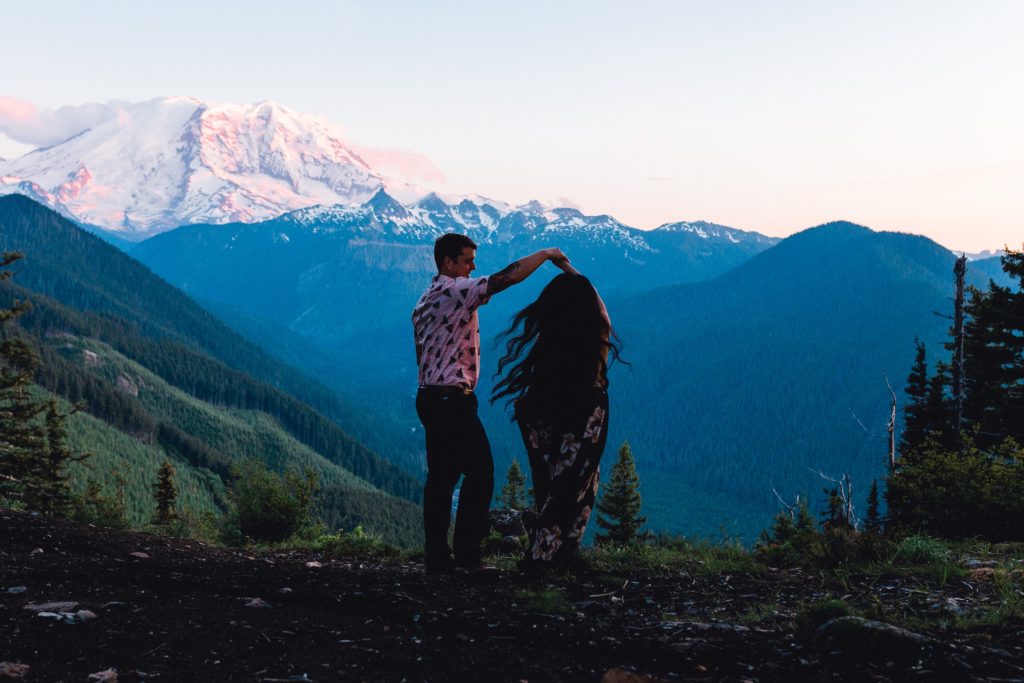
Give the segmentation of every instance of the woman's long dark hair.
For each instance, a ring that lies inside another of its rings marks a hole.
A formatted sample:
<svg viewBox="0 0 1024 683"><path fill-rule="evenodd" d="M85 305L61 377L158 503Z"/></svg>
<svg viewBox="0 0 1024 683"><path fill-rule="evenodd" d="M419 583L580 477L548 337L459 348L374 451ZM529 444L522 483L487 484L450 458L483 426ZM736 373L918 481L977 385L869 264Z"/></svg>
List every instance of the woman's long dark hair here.
<svg viewBox="0 0 1024 683"><path fill-rule="evenodd" d="M556 409L562 397L594 386L607 387L607 354L620 361L618 346L611 341L612 331L608 321L602 313L602 306L596 291L588 279L581 275L563 273L557 276L546 286L537 299L514 316L510 326L499 338L508 338L505 356L499 360L496 378L508 369L507 375L495 384L492 394L492 402L504 397L514 402L527 395L542 408Z"/></svg>

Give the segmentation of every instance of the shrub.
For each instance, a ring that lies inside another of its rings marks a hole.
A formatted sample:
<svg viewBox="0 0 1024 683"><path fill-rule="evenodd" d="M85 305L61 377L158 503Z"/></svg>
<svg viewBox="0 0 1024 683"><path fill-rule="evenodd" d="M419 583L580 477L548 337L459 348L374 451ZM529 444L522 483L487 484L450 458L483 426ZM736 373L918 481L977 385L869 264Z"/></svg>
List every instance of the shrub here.
<svg viewBox="0 0 1024 683"><path fill-rule="evenodd" d="M855 615L853 609L841 599L829 598L805 605L799 610L794 620L794 626L797 637L803 640L810 640L818 628L829 621L836 618Z"/></svg>
<svg viewBox="0 0 1024 683"><path fill-rule="evenodd" d="M314 494L318 487L316 475L308 469L302 476L294 469L289 469L282 475L271 471L262 463L252 460L245 460L231 467L231 473L234 478L229 487L229 508L223 540L231 545L250 540L260 542L276 542L284 540L294 535L311 522L311 509Z"/></svg>
<svg viewBox="0 0 1024 683"><path fill-rule="evenodd" d="M1024 527L1017 522L1024 517L1024 450L1009 438L991 452L983 451L977 447L971 435L965 435L960 450L950 450L934 439L929 438L900 458L897 472L888 478L886 495L891 525L908 532L925 532L931 535L949 538L981 537L990 540L1024 540Z"/></svg>
<svg viewBox="0 0 1024 683"><path fill-rule="evenodd" d="M74 520L98 526L119 529L125 529L129 527L124 480L118 476L114 491L109 493L104 493L97 482L89 480L83 493L71 497L70 516Z"/></svg>
<svg viewBox="0 0 1024 683"><path fill-rule="evenodd" d="M892 560L893 564L902 565L921 565L945 563L950 560L952 553L948 545L937 539L922 535L917 535L906 538L900 543Z"/></svg>
<svg viewBox="0 0 1024 683"><path fill-rule="evenodd" d="M321 551L327 556L336 558L357 556L387 558L397 558L401 556L401 551L396 547L389 544L377 537L366 533L362 526L357 526L349 532L339 531L333 534L319 536L312 544L313 548Z"/></svg>
<svg viewBox="0 0 1024 683"><path fill-rule="evenodd" d="M762 531L761 536L755 547L757 554L767 563L774 566L786 566L806 562L812 555L819 538L815 523L805 500L799 499L792 517L787 510L780 511L776 516L771 530Z"/></svg>

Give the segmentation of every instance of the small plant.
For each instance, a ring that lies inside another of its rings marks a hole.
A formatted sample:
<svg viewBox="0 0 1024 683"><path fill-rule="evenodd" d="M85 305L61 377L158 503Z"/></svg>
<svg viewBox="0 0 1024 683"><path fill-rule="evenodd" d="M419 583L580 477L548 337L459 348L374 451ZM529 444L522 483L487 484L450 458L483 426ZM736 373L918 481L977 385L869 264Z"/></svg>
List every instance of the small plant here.
<svg viewBox="0 0 1024 683"><path fill-rule="evenodd" d="M922 535L914 535L903 540L892 559L893 564L902 565L916 565L945 564L952 558L952 552L948 545L937 539Z"/></svg>
<svg viewBox="0 0 1024 683"><path fill-rule="evenodd" d="M72 519L97 526L118 529L125 529L129 527L124 479L119 475L115 475L115 484L113 492L104 492L96 481L90 479L83 493L71 498L70 515Z"/></svg>
<svg viewBox="0 0 1024 683"><path fill-rule="evenodd" d="M798 638L809 641L820 626L835 618L854 615L854 610L843 600L832 598L820 600L806 605L799 610L794 619L794 629Z"/></svg>
<svg viewBox="0 0 1024 683"><path fill-rule="evenodd" d="M819 541L819 537L814 520L804 499L800 498L791 510L781 510L775 518L772 529L763 531L755 549L758 555L767 563L774 566L786 566L806 562L810 557Z"/></svg>
<svg viewBox="0 0 1024 683"><path fill-rule="evenodd" d="M186 511L177 513L165 524L160 526L158 533L176 538L200 541L211 543L220 540L220 529L221 519L209 513L195 515Z"/></svg>
<svg viewBox="0 0 1024 683"><path fill-rule="evenodd" d="M352 557L399 558L402 553L398 548L387 543L376 536L368 534L361 526L357 526L348 532L339 531L333 534L322 535L313 541L312 548L323 552L326 556L334 558Z"/></svg>
<svg viewBox="0 0 1024 683"><path fill-rule="evenodd" d="M738 621L743 624L750 625L762 624L766 622L771 622L779 619L779 606L777 602L772 601L770 602L759 603L752 606L739 616Z"/></svg>
<svg viewBox="0 0 1024 683"><path fill-rule="evenodd" d="M550 588L539 590L518 590L514 595L515 602L520 609L526 612L543 614L555 616L567 616L575 613L575 609L562 590Z"/></svg>

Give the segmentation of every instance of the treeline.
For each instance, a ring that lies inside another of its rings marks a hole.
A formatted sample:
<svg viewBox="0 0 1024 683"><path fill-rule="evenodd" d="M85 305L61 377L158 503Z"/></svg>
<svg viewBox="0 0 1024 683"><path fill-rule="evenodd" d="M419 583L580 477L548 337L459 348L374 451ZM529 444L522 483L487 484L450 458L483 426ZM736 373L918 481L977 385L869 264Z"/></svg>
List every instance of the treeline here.
<svg viewBox="0 0 1024 683"><path fill-rule="evenodd" d="M978 536L994 540L1024 540L1024 449L1024 253L1007 249L1001 264L1016 286L1001 286L991 281L986 288L968 287L969 298L963 305L964 321L961 332L954 324L947 347L949 358L935 362L930 373L926 349L918 342L915 361L908 378L905 423L894 471L888 476L886 497L893 526L920 529L946 537Z"/></svg>
<svg viewBox="0 0 1024 683"><path fill-rule="evenodd" d="M421 495L421 486L412 476L380 458L355 441L334 423L283 391L262 383L174 340L139 337L135 326L109 315L97 315L73 310L47 297L22 289L9 283L0 284L0 305L19 299L31 298L34 307L18 320L18 326L31 337L41 342L48 336L67 334L101 341L150 370L172 385L201 400L219 406L264 412L274 417L296 438L331 461L384 490L415 502ZM40 353L46 354L46 361L37 373L37 382L72 402L87 401L91 413L124 431L143 439L173 443L190 462L224 473L227 461L184 434L178 426L153 420L139 402L81 366L63 359L56 351L40 343Z"/></svg>

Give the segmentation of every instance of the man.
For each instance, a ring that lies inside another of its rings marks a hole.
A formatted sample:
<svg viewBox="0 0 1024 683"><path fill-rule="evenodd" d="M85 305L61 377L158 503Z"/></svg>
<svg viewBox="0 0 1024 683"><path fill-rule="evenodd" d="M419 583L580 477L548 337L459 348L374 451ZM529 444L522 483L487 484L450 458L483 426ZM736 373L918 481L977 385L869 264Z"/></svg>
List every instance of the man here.
<svg viewBox="0 0 1024 683"><path fill-rule="evenodd" d="M418 369L417 411L426 433L427 477L424 492L425 563L428 573L452 573L458 566L472 573L482 570L480 545L488 529L488 512L493 490L493 462L487 436L477 414L476 386L480 367L480 341L477 308L487 303L490 297L526 279L547 260L564 269L569 267L568 260L559 249L546 249L517 260L492 276L472 278L477 245L465 235L448 233L435 240L434 257L438 271L412 313ZM454 488L460 476L464 477L459 499L454 536L454 558L447 539Z"/></svg>

